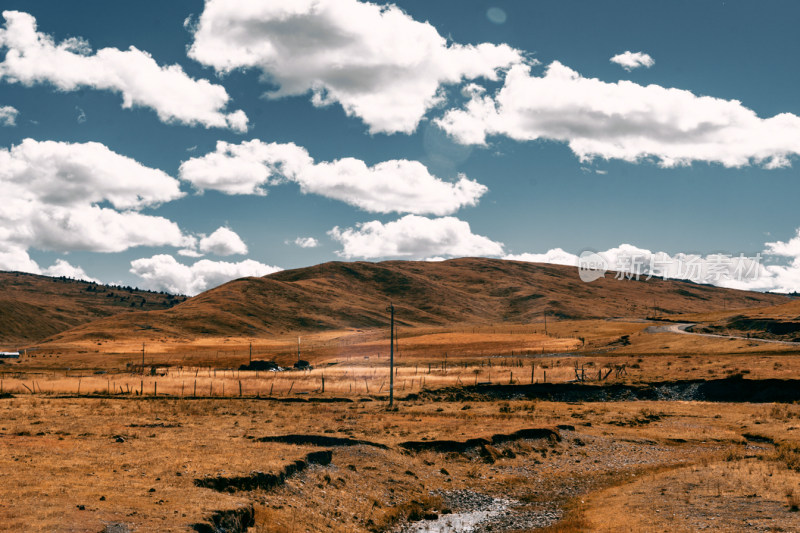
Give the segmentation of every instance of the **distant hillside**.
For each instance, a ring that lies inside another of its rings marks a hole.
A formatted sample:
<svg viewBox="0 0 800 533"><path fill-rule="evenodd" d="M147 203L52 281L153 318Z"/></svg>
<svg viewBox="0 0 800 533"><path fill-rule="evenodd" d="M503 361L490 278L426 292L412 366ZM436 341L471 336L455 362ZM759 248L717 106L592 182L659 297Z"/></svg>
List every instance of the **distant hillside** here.
<svg viewBox="0 0 800 533"><path fill-rule="evenodd" d="M50 341L61 342L95 339L156 338L192 338L203 335L218 336L258 336L308 330L384 327L387 322L387 306L391 300L396 308L398 321L404 325L438 325L541 321L546 309L548 316L561 318L642 317L654 314L669 314L762 306L788 302L785 296L725 289L673 280L615 280L611 274L591 283L581 282L575 267L489 259L464 258L438 262L391 261L377 263L359 262L331 262L311 267L279 272L260 278L239 279L201 294L168 310L129 314L96 321L53 337Z"/></svg>
<svg viewBox="0 0 800 533"><path fill-rule="evenodd" d="M144 310L164 310L186 299L182 296L176 296L127 288L113 287L64 278L57 278L17 272L0 272L0 347L12 348L19 344L29 344L96 319L122 313Z"/></svg>
<svg viewBox="0 0 800 533"><path fill-rule="evenodd" d="M789 302L767 307L744 310L733 310L688 314L677 318L689 322L696 322L700 324L693 329L700 332L741 336L750 335L754 337L797 342L800 341L800 300L794 300Z"/></svg>

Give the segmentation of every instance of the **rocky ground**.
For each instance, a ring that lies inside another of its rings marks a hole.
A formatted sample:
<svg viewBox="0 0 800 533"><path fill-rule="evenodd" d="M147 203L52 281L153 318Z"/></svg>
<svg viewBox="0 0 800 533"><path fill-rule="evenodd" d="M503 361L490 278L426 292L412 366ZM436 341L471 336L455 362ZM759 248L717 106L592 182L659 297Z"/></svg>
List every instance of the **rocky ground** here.
<svg viewBox="0 0 800 533"><path fill-rule="evenodd" d="M719 446L705 444L694 446L665 445L643 440L626 440L569 429L561 429L561 442L554 446L545 446L539 441L521 442L498 447L502 457L515 454L525 460L515 462L499 460L489 467L487 477L506 479L526 479L526 486L502 494L490 490L492 482L485 483L483 489L440 491L433 492L442 498L444 512L433 518L405 524L395 530L405 533L460 532L491 533L541 529L554 524L563 517L565 505L574 498L589 494L613 478L633 481L652 468L667 465L675 466L691 462L697 453L708 454L718 450ZM473 460L481 460L477 451L467 455ZM530 445L530 453L524 455Z"/></svg>

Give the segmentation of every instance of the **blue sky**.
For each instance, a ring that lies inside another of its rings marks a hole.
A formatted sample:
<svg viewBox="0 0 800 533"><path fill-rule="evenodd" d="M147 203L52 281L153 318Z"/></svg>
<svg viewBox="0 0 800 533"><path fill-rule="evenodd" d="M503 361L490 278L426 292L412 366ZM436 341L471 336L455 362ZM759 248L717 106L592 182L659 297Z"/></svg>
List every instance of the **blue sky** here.
<svg viewBox="0 0 800 533"><path fill-rule="evenodd" d="M335 260L415 259L479 255L573 264L584 250L607 251L613 259L623 250L685 254L765 255L759 281L719 283L756 289L792 291L800 288L797 156L800 151L800 74L791 61L800 48L797 2L510 1L506 2L410 1L374 5L352 0L312 2L135 2L5 0L0 52L0 119L0 197L17 215L0 215L0 269L62 274L193 294L232 278ZM609 61L625 51L646 59L641 66ZM170 95L174 80L186 88Z"/></svg>

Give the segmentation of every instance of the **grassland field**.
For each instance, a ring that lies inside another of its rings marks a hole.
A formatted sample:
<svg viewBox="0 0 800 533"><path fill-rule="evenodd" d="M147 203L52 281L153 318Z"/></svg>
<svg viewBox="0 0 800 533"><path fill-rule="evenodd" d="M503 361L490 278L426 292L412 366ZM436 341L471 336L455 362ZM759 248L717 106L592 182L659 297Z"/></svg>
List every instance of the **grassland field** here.
<svg viewBox="0 0 800 533"><path fill-rule="evenodd" d="M641 387L654 383L738 379L755 382L792 379L800 372L797 347L748 339L711 338L660 330L652 320L609 320L556 320L535 324L399 328L395 348L394 405L389 406L389 346L387 330L345 330L261 338L231 337L172 340L159 338L38 345L0 366L0 513L4 517L0 529L11 531L420 531L429 530L524 531L800 531L800 407L790 402L732 402L641 400L596 402L531 396L528 386ZM275 372L238 369L252 360L271 360L288 369L298 360L298 335L300 355L313 369Z"/></svg>

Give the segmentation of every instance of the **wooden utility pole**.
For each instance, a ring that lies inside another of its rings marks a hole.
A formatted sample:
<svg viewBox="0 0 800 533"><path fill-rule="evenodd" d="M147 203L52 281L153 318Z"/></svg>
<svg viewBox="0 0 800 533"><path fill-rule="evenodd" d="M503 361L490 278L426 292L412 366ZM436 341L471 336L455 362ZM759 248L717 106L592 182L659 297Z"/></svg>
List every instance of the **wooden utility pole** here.
<svg viewBox="0 0 800 533"><path fill-rule="evenodd" d="M249 345L249 363L251 366L252 362L252 341Z"/></svg>
<svg viewBox="0 0 800 533"><path fill-rule="evenodd" d="M144 375L145 361L145 344L143 341L142 346L142 366L141 364L142 371L142 375Z"/></svg>
<svg viewBox="0 0 800 533"><path fill-rule="evenodd" d="M389 399L389 407L393 407L393 395L394 373L394 367L393 363L394 357L394 307L391 302L388 308L390 312L390 376Z"/></svg>
<svg viewBox="0 0 800 533"><path fill-rule="evenodd" d="M298 363L300 360L300 336L298 336L297 341L297 357Z"/></svg>

